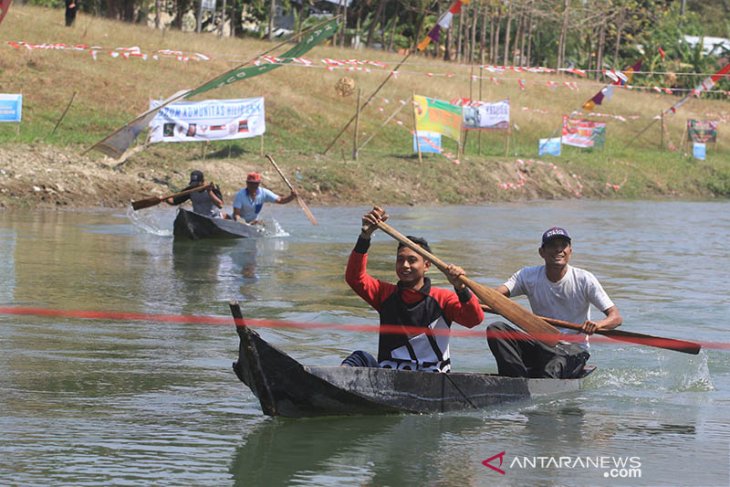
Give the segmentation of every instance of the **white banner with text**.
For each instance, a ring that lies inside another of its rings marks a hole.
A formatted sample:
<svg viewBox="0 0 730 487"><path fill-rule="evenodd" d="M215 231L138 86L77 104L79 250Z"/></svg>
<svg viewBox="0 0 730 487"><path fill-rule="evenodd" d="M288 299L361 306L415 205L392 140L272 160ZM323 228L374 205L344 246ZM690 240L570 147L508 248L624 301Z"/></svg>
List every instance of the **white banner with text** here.
<svg viewBox="0 0 730 487"><path fill-rule="evenodd" d="M176 102L162 108L150 122L150 143L167 142L183 142L242 139L263 135L265 131L265 113L263 96L258 98L223 100L208 100L197 102ZM154 108L159 105L161 101L151 99L150 108Z"/></svg>

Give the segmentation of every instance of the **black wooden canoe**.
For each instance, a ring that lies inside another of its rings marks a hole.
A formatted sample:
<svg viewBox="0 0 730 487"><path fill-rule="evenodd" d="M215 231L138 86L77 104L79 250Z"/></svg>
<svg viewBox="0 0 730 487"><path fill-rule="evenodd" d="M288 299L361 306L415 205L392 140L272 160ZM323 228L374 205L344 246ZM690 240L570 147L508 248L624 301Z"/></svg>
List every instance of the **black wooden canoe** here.
<svg viewBox="0 0 730 487"><path fill-rule="evenodd" d="M214 218L193 212L180 207L174 222L173 233L175 239L225 239L248 238L262 236L264 232L263 227L251 225L245 223L219 218Z"/></svg>
<svg viewBox="0 0 730 487"><path fill-rule="evenodd" d="M468 373L437 373L374 368L360 368L333 366L306 366L269 344L254 331L243 324L240 308L237 303L231 303L231 312L238 322L237 329L240 338L239 357L233 368L238 378L252 390L259 400L264 414L271 416L299 417L338 415L410 413L432 413L463 410L477 410L509 401L522 400L537 396L575 392L581 388L583 379L533 379L504 377L490 374ZM586 375L595 368L590 367Z"/></svg>

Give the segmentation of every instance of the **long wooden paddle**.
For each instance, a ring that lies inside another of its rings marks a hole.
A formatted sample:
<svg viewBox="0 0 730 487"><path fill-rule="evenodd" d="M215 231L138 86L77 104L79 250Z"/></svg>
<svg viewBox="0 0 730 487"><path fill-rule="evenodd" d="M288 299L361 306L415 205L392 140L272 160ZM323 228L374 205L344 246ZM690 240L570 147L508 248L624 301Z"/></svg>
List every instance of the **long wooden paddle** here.
<svg viewBox="0 0 730 487"><path fill-rule="evenodd" d="M169 198L175 198L199 191L200 191L209 187L213 184L212 182L176 193L160 197L161 196L154 196L131 202L131 205L134 211L158 205L163 201Z"/></svg>
<svg viewBox="0 0 730 487"><path fill-rule="evenodd" d="M297 194L296 198L299 205L302 210L313 225L319 225L316 219L302 198ZM290 190L294 191L294 189L288 178L284 175L271 155L266 154L266 158L270 161L276 170L290 189Z"/></svg>
<svg viewBox="0 0 730 487"><path fill-rule="evenodd" d="M482 285L462 275L458 278L478 297L481 302L485 303L498 313L525 331L536 339L549 346L553 346L560 340L560 332L555 328L543 320L495 290ZM396 240L432 262L443 272L447 272L447 264L406 237L384 222L378 222L378 227Z"/></svg>
<svg viewBox="0 0 730 487"><path fill-rule="evenodd" d="M622 341L680 352L694 355L698 354L701 349L701 345L697 343L683 340L655 336L621 330L614 329L610 330L598 330L595 333L620 341ZM579 331L583 328L578 324L556 319L540 316L543 320L552 325ZM492 312L494 311L487 305L482 305L483 311Z"/></svg>

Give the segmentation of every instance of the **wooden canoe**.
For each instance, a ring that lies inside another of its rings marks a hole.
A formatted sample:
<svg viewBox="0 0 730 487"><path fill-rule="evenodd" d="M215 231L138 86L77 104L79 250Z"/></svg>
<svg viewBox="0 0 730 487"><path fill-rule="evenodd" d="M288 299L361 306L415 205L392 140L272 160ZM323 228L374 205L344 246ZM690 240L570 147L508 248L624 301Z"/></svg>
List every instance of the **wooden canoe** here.
<svg viewBox="0 0 730 487"><path fill-rule="evenodd" d="M239 305L231 302L231 311L237 322L237 330L240 340L238 361L234 362L233 369L240 380L250 388L259 401L264 414L271 416L299 417L342 415L413 413L435 413L453 411L482 409L501 403L554 394L577 392L582 386L583 379L539 379L513 378L481 373L438 373L387 369L331 366L306 366L268 343L256 332L244 325ZM587 368L586 375L593 371L594 367Z"/></svg>
<svg viewBox="0 0 730 487"><path fill-rule="evenodd" d="M226 239L249 238L262 236L264 232L263 227L220 218L215 218L200 214L194 212L180 207L174 222L173 233L175 239L188 239L192 240L205 239Z"/></svg>

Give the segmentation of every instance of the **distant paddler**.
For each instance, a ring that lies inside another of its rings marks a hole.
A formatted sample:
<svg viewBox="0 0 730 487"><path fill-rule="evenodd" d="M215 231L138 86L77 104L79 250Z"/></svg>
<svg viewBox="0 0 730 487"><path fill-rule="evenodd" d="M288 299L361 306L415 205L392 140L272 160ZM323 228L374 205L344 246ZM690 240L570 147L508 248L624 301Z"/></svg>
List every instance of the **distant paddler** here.
<svg viewBox="0 0 730 487"><path fill-rule="evenodd" d="M209 217L218 218L230 219L229 215L221 210L224 204L221 192L217 185L210 183L206 184L203 171L197 170L193 170L190 175L190 180L188 186L183 190L181 195L167 197L164 200L167 204L175 206L183 203L188 200L192 201L193 212ZM189 191L199 187L199 191Z"/></svg>
<svg viewBox="0 0 730 487"><path fill-rule="evenodd" d="M262 175L256 172L252 172L248 174L246 181L246 187L242 189L236 194L233 205L233 220L236 221L240 218L249 224L263 224L259 219L259 215L265 203L287 204L297 198L297 192L292 187L291 192L288 196L282 198L275 193L268 189L261 187Z"/></svg>

